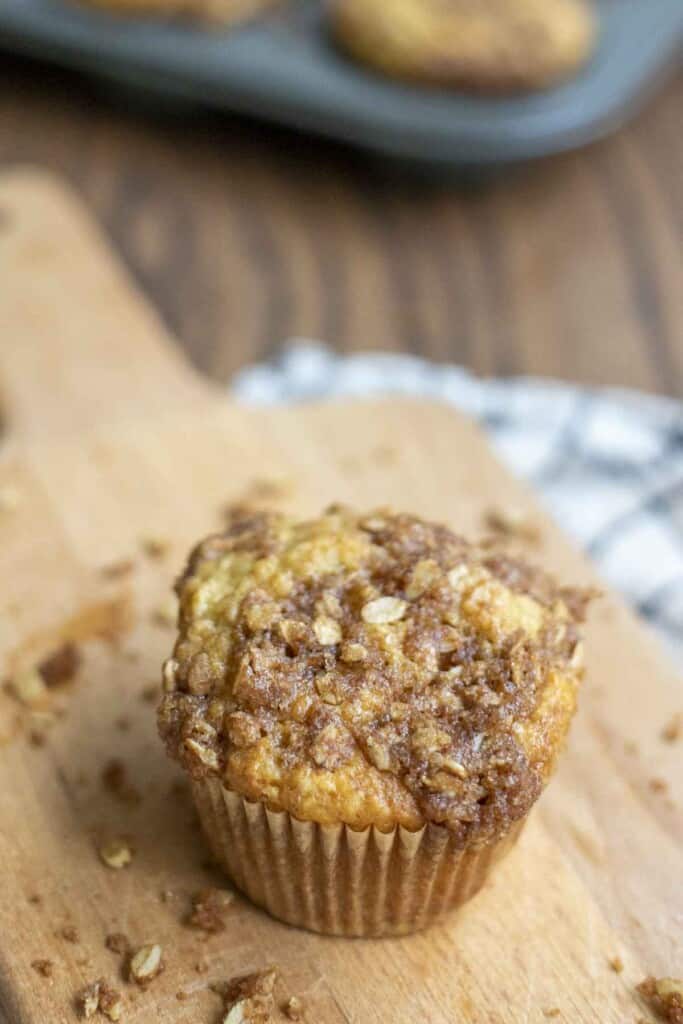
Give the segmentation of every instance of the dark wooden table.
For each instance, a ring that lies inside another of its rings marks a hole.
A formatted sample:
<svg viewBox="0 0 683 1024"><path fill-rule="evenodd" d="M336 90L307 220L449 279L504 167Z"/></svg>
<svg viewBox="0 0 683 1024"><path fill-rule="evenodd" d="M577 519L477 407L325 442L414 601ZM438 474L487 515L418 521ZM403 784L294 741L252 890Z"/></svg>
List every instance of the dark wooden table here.
<svg viewBox="0 0 683 1024"><path fill-rule="evenodd" d="M395 349L464 364L483 374L540 373L596 384L619 384L683 396L683 279L681 273L683 202L683 80L669 84L628 128L582 152L553 158L484 184L437 183L414 179L344 148L236 118L220 117L192 110L153 112L132 98L38 64L2 57L0 76L0 167L29 162L61 173L77 187L105 227L126 261L197 365L216 378L227 379L238 366L271 355L282 340L296 335L324 339L339 349Z"/></svg>

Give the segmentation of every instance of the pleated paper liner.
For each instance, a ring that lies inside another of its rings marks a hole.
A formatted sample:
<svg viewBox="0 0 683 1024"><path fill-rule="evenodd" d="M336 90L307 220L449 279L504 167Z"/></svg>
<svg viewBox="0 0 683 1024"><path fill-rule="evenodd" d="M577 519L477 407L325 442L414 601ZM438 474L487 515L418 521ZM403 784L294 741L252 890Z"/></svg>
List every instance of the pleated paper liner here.
<svg viewBox="0 0 683 1024"><path fill-rule="evenodd" d="M426 927L474 896L488 878L493 866L512 848L523 828L522 820L498 843L464 851L457 849L452 834L443 826L429 824L416 833L399 827L387 834L372 828L357 832L344 825L326 826L299 821L287 813L270 811L259 803L249 802L214 779L193 782L193 793L204 830L216 859L236 885L256 904L281 921L322 934L373 937L408 934Z"/></svg>

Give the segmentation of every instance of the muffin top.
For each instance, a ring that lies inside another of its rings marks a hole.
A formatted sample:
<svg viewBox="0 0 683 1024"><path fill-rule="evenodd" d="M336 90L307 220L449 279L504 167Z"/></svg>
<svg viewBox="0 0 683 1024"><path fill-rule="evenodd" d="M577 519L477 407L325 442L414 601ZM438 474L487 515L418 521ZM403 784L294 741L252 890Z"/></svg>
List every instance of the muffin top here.
<svg viewBox="0 0 683 1024"><path fill-rule="evenodd" d="M580 592L557 586L548 576L512 558L469 544L446 527L382 510L364 516L335 506L319 518L301 523L274 512L236 511L225 534L209 537L195 549L176 588L180 599L179 634L173 654L164 667L164 693L159 710L159 728L169 750L195 778L214 776L247 798L302 819L389 831L399 824L415 831L429 821L447 826L462 845L497 838L528 812L548 777L574 711L582 664L577 628L586 600Z"/></svg>

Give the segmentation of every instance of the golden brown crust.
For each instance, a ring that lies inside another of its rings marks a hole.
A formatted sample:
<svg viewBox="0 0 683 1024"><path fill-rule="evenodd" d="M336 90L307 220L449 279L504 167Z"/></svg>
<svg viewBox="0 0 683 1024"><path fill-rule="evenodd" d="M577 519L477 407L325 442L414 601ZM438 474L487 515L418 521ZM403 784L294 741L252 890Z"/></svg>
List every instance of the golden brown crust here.
<svg viewBox="0 0 683 1024"><path fill-rule="evenodd" d="M389 75L436 84L500 92L541 88L573 73L588 57L594 46L596 34L595 18L584 0L391 0L335 0L332 6L331 25L336 41L355 58Z"/></svg>
<svg viewBox="0 0 683 1024"><path fill-rule="evenodd" d="M160 730L170 752L197 778L214 774L242 795L307 820L389 830L399 823L415 830L428 821L444 824L465 843L496 839L527 813L547 780L573 714L581 668L573 595L522 563L474 548L445 527L382 511L363 517L338 508L311 522L296 523L274 513L239 514L225 533L196 547L177 589L180 599L180 635L164 672L166 694L159 710Z"/></svg>

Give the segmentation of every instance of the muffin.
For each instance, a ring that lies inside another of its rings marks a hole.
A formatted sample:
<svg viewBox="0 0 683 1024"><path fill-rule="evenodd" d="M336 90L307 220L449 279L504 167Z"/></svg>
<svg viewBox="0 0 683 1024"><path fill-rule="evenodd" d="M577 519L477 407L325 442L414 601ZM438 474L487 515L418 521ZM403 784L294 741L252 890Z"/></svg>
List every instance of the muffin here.
<svg viewBox="0 0 683 1024"><path fill-rule="evenodd" d="M219 24L225 26L247 20L267 9L272 7L280 0L78 0L78 2L113 12L120 15L134 15L189 18Z"/></svg>
<svg viewBox="0 0 683 1024"><path fill-rule="evenodd" d="M593 11L584 0L392 0L334 0L331 16L332 32L338 44L354 58L388 75L437 85L452 86L479 91L508 92L544 88L573 73L586 61L595 43L596 23Z"/></svg>
<svg viewBox="0 0 683 1024"><path fill-rule="evenodd" d="M301 523L274 512L237 512L225 533L205 539L194 551L179 583L179 634L172 656L164 665L158 728L169 752L189 773L202 825L215 856L239 888L278 919L320 932L350 935L404 934L426 925L479 891L494 864L510 849L551 774L574 712L582 669L578 628L586 601L580 592L557 586L547 575L511 558L468 543L444 526L385 511L363 515L335 506L318 518Z"/></svg>

